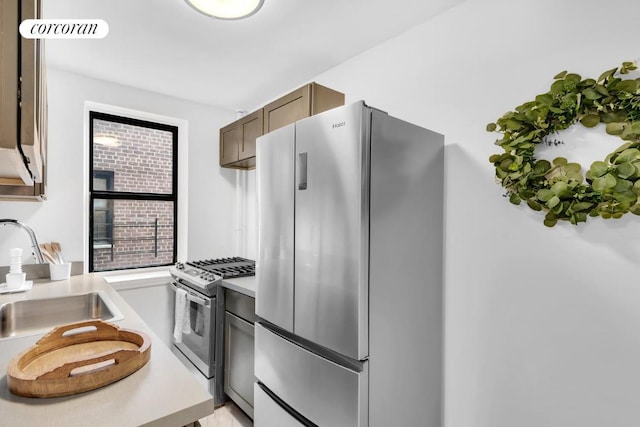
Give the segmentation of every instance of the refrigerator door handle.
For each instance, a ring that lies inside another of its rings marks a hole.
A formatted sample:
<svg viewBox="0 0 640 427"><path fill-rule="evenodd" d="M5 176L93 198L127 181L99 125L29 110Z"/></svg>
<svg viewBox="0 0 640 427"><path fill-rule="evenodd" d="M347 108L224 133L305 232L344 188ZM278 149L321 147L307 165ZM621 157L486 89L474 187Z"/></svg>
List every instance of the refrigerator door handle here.
<svg viewBox="0 0 640 427"><path fill-rule="evenodd" d="M297 170L298 174L297 178L298 182L298 190L307 190L307 152L298 154L298 166Z"/></svg>

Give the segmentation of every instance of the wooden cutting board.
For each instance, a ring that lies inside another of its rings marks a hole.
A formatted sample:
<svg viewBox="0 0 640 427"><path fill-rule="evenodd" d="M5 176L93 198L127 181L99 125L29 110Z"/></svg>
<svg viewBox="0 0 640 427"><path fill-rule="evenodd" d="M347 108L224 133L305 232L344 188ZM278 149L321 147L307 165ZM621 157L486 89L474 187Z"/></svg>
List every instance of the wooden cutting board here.
<svg viewBox="0 0 640 427"><path fill-rule="evenodd" d="M99 320L93 320L59 326L43 337L33 346L12 359L7 369L7 380L10 391L17 395L40 398L66 396L95 389L117 381L133 373L146 364L150 357L151 341L145 333L119 328L113 324Z"/></svg>

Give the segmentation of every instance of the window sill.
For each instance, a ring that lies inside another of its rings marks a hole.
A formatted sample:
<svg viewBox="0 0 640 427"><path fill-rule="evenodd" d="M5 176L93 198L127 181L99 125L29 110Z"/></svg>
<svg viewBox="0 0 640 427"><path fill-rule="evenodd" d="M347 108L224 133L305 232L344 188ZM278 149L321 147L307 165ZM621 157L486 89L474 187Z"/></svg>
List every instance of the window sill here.
<svg viewBox="0 0 640 427"><path fill-rule="evenodd" d="M116 291L154 286L158 286L167 284L172 280L167 266L161 267L152 267L140 272L140 269L128 270L121 270L112 272L96 273L102 276L105 281L113 287Z"/></svg>

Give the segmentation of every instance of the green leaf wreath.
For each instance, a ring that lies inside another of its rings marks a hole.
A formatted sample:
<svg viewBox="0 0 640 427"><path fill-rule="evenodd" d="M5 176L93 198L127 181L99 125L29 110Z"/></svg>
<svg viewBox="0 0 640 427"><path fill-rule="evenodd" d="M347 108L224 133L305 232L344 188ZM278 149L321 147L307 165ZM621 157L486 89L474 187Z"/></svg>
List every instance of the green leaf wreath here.
<svg viewBox="0 0 640 427"><path fill-rule="evenodd" d="M509 200L516 205L525 202L533 210L546 212L544 224L552 228L560 219L575 224L586 222L587 217L618 218L629 212L640 216L640 88L640 79L625 79L621 76L637 68L633 62L623 62L622 66L603 72L597 80L564 71L555 76L550 90L506 113L495 122L487 125L487 131L501 133L503 137L494 143L503 149L505 153L492 155L489 160L494 164L497 178L506 190ZM573 125L578 122L589 129L601 123L606 124L606 132L627 141L602 161L594 161L583 177L581 164L568 162L566 158L558 157L551 162L534 158L537 145L548 141L548 136Z"/></svg>

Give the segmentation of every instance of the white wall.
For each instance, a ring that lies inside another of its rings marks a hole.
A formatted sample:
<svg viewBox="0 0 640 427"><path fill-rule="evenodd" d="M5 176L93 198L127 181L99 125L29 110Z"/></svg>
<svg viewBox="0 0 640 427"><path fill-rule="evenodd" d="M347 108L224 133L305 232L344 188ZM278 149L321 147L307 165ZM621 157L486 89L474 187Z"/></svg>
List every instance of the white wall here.
<svg viewBox="0 0 640 427"><path fill-rule="evenodd" d="M618 0L609 2L583 1L471 0L312 79L347 94L347 103L363 98L368 104L446 135L446 268L445 421L447 427L640 426L640 339L640 218L629 215L618 221L595 219L577 227L566 224L545 228L541 214L509 204L497 183L488 157L500 149L492 144L498 135L485 132L485 126L507 111L547 90L555 74L565 69L595 78L603 71L640 57L638 18L640 3ZM588 147L586 159L601 160L619 141L607 141L606 148ZM575 160L586 164L583 151ZM249 235L249 247L256 238ZM248 201L254 197L250 187Z"/></svg>
<svg viewBox="0 0 640 427"><path fill-rule="evenodd" d="M179 206L179 211L188 214L188 254L181 254L181 258L195 259L228 256L234 253L235 171L218 167L218 132L220 127L234 119L233 112L116 84L92 79L56 69L48 69L49 120L48 181L47 200L43 202L12 202L0 201L0 217L15 218L31 226L36 232L40 242L59 241L68 260L81 260L87 255L83 253L83 217L85 213L83 183L86 179L83 164L86 151L84 145L84 108L85 100L184 120L188 121L188 206ZM9 247L23 247L26 253L23 257L25 263L32 263L26 237L15 228L3 227L0 231L0 265L9 265Z"/></svg>
<svg viewBox="0 0 640 427"><path fill-rule="evenodd" d="M493 143L496 135L484 132L486 123L548 89L552 76L565 68L595 78L602 71L640 57L639 36L640 3L621 0L605 2L590 0L476 0L467 2L313 79L320 83L345 92L348 102L360 99L401 118L445 134L447 139L446 226L446 423L447 427L640 426L640 342L638 332L640 328L640 219L629 215L618 221L594 220L576 227L564 223L550 230L542 225L540 214L513 206L501 197L502 189L495 183L488 157L497 151ZM233 214L235 171L217 168L217 129L234 118L211 108L52 70L50 78L51 143L49 200L43 203L0 202L0 217L15 217L35 227L41 240L60 240L74 260L81 258L81 179L82 104L85 99L187 119L190 127L189 259L232 254L235 234ZM251 247L255 216L247 206L246 254L256 253ZM6 230L0 230L0 257L7 251ZM246 188L251 191L255 174L250 174Z"/></svg>
<svg viewBox="0 0 640 427"><path fill-rule="evenodd" d="M485 125L520 104L547 90L555 74L565 69L596 78L603 71L640 56L639 3L627 1L471 0L315 78L317 82L347 93L347 101L362 100L393 115L445 134L447 143L446 164L446 426L454 427L640 426L640 338L640 218L630 215L618 221L594 219L577 227L565 223L550 229L543 227L541 214L514 206L501 197L502 188L494 182L489 156L500 151L492 144L497 135L485 132ZM591 161L604 159L599 154Z"/></svg>

